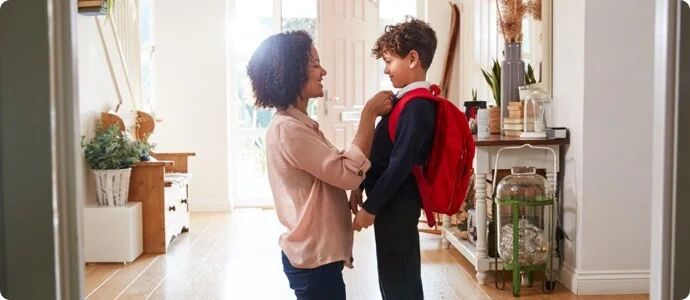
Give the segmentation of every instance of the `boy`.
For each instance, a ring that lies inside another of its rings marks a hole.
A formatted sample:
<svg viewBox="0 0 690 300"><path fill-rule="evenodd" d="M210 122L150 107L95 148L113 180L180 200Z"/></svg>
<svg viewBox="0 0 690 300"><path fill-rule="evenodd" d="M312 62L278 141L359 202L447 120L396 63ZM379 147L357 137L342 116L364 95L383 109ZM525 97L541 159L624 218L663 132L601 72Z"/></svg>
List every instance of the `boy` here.
<svg viewBox="0 0 690 300"><path fill-rule="evenodd" d="M435 103L425 99L414 99L407 104L401 114L397 126L395 143L392 143L388 133L389 115L383 116L376 128L370 158L372 165L363 183L368 199L359 210L356 206L361 204L362 188L351 193L350 205L356 215L352 225L356 231L374 224L379 284L383 299L423 299L419 236L417 225L421 210L421 198L412 170L415 165L423 165L430 154L435 123ZM437 45L436 32L426 23L409 16L404 22L391 26L387 26L385 32L377 41L371 52L377 58L383 58L385 62L385 74L389 75L394 87L399 89L393 105L407 92L419 88L430 88L430 83L426 81L427 72L432 62Z"/></svg>

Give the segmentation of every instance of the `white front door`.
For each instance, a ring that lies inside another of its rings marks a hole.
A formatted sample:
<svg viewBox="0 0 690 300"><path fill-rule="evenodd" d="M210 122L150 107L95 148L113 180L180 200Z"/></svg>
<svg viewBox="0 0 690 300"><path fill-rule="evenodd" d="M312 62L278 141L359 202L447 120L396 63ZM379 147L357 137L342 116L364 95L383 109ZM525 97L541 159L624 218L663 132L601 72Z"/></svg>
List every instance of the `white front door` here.
<svg viewBox="0 0 690 300"><path fill-rule="evenodd" d="M378 91L378 67L377 62L371 55L371 49L377 37L379 16L378 9L378 0L319 0L319 51L321 63L329 74L324 79L325 96L320 99L318 120L326 137L339 149L346 149L353 139L358 125L361 112L365 102Z"/></svg>

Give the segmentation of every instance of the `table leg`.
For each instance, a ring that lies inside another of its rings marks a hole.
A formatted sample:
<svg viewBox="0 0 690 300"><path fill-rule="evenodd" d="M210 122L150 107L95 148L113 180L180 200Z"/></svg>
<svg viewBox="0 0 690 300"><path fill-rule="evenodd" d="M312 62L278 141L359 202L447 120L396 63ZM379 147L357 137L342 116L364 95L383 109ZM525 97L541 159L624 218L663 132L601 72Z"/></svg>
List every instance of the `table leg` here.
<svg viewBox="0 0 690 300"><path fill-rule="evenodd" d="M451 217L447 215L443 214L442 215L442 227L445 229L449 229L451 226ZM443 230L442 232L442 236L441 243L442 248L448 248L450 247L450 243L448 239L445 235L446 234Z"/></svg>
<svg viewBox="0 0 690 300"><path fill-rule="evenodd" d="M483 173L476 173L475 184L475 194L476 200L475 205L477 220L477 243L476 247L477 251L477 260L488 260L487 231L487 223L486 182L487 174ZM485 284L485 279L487 275L485 270L478 268L476 276L478 283L482 285ZM477 266L484 265L479 263L478 262Z"/></svg>

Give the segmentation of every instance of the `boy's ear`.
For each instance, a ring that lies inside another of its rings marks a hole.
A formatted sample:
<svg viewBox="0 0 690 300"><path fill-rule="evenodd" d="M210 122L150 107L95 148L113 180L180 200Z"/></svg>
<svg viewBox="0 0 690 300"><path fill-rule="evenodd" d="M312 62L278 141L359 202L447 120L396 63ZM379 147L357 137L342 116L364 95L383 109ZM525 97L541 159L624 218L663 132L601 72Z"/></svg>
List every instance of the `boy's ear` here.
<svg viewBox="0 0 690 300"><path fill-rule="evenodd" d="M408 57L410 65L410 69L412 69L416 67L417 65L421 63L419 59L419 55L417 51L415 50L411 50L408 55Z"/></svg>

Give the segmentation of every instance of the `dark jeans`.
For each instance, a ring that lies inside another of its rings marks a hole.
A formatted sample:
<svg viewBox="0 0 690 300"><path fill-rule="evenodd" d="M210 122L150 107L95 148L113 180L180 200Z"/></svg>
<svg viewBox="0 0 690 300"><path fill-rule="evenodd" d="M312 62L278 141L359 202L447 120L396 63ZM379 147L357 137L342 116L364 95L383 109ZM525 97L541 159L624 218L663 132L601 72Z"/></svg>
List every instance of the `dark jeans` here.
<svg viewBox="0 0 690 300"><path fill-rule="evenodd" d="M345 300L346 296L345 285L342 274L344 262L336 262L311 269L302 269L293 267L284 253L281 250L284 272L288 279L290 288L294 290L297 300Z"/></svg>

